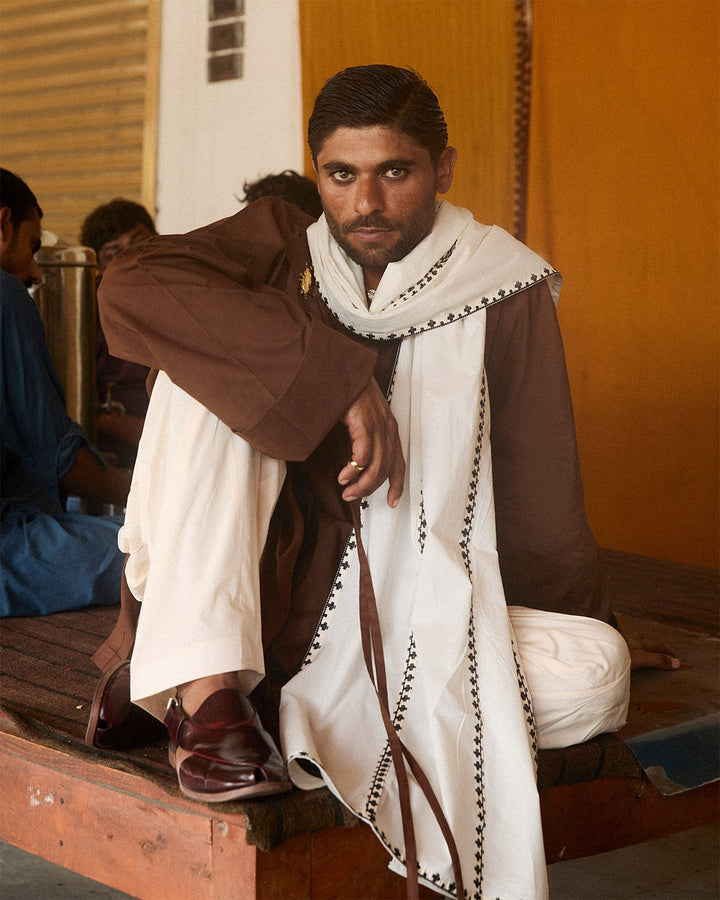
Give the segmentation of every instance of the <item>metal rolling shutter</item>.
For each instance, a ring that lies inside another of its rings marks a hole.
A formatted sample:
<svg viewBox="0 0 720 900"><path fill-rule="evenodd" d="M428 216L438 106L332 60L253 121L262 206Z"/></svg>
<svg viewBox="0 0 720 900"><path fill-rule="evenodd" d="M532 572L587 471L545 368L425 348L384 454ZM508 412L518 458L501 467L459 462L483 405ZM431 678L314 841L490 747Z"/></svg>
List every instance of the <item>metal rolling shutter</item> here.
<svg viewBox="0 0 720 900"><path fill-rule="evenodd" d="M44 227L71 241L77 240L84 216L98 205L120 195L141 202L154 214L156 153L157 77L159 50L159 0L0 0L0 159L3 165L27 180L45 213Z"/></svg>

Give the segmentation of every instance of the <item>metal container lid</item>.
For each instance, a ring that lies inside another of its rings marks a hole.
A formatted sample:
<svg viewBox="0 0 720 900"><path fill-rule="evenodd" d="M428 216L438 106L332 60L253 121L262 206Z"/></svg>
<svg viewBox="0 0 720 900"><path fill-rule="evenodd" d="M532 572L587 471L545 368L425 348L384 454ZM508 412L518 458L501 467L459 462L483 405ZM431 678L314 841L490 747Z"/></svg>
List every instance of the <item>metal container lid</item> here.
<svg viewBox="0 0 720 900"><path fill-rule="evenodd" d="M42 236L42 245L35 255L35 259L41 267L62 266L96 266L96 257L93 249L65 240L43 229Z"/></svg>

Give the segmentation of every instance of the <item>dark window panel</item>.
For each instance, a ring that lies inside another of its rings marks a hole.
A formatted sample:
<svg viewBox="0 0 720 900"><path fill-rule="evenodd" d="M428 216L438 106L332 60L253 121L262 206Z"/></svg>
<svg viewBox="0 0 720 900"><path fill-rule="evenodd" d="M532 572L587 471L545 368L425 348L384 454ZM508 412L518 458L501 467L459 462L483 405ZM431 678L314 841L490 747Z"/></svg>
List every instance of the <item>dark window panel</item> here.
<svg viewBox="0 0 720 900"><path fill-rule="evenodd" d="M215 82L234 79L238 79L242 77L242 53L230 53L208 57L208 82Z"/></svg>
<svg viewBox="0 0 720 900"><path fill-rule="evenodd" d="M243 22L236 22L210 26L208 33L208 50L212 53L241 48L243 46L244 32Z"/></svg>
<svg viewBox="0 0 720 900"><path fill-rule="evenodd" d="M210 21L240 16L244 14L244 0L209 0L209 8L208 17Z"/></svg>

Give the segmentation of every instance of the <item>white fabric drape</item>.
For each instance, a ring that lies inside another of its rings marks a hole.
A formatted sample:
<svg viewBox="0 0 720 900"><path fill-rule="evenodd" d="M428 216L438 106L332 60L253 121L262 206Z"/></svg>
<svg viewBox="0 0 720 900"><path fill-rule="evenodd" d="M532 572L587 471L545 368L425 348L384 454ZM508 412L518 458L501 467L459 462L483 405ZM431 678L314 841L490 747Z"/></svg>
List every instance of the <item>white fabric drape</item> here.
<svg viewBox="0 0 720 900"><path fill-rule="evenodd" d="M528 691L519 664L497 563L489 433L489 405L483 371L486 306L545 277L559 291L558 275L539 258L500 229L479 225L468 212L440 201L433 231L403 261L388 265L368 310L361 273L332 239L323 218L307 231L315 275L324 301L348 328L377 337L404 336L394 376L391 400L406 457L406 488L398 508L391 511L380 492L364 503L362 534L371 569L382 629L390 695L397 731L432 783L458 845L466 890L472 896L541 898L547 891L534 762L535 735ZM284 688L281 709L282 738L292 777L305 784L308 780L297 760L312 759L337 795L372 826L391 852L395 868L403 868L402 830L395 775L389 763L386 738L362 656L358 615L358 561L350 546L304 668ZM448 851L419 789L410 779L421 878L436 888L452 894L454 886Z"/></svg>
<svg viewBox="0 0 720 900"><path fill-rule="evenodd" d="M382 491L363 503L363 534L379 608L394 723L434 787L458 844L466 889L470 897L543 898L547 892L534 760L536 737L528 684L539 698L538 731L544 746L561 746L622 725L629 665L622 640L609 626L587 619L506 608L496 555L489 433L489 405L483 373L486 306L544 277L559 290L557 273L503 232L473 223L470 215L442 203L424 258L439 261L428 270L415 250L403 263L389 266L369 311L363 308L362 281L319 224L309 235L316 277L327 303L350 328L380 335L405 334L393 382L392 401L408 463L405 491L397 510L387 508ZM161 373L156 381L140 449L120 545L129 552L128 583L142 605L132 665L132 698L162 718L165 698L178 683L225 671L242 670L248 690L263 675L258 568L270 516L284 479L284 464L261 455ZM404 855L397 788L378 707L362 656L358 618L358 559L351 537L303 667L282 691L281 720L283 746L295 784L311 788L320 784L298 762L314 760L324 780L357 815L369 822L390 852L393 867L402 871ZM453 893L451 862L434 819L411 777L411 798L421 876L438 890ZM492 276L493 257L502 263Z"/></svg>
<svg viewBox="0 0 720 900"><path fill-rule="evenodd" d="M483 225L475 221L469 211L439 200L433 230L402 261L388 264L368 310L361 268L347 257L331 236L323 217L308 229L308 243L321 292L337 316L350 330L380 338L387 338L429 330L467 316L546 278L556 303L560 292L561 276L540 257L497 226Z"/></svg>
<svg viewBox="0 0 720 900"><path fill-rule="evenodd" d="M176 685L208 675L240 670L243 689L249 693L264 674L259 593L259 561L267 536L270 518L285 477L285 463L257 452L161 372L155 382L135 465L124 525L119 534L119 547L129 554L126 569L128 587L142 604L131 663L131 699L162 720L168 697L175 694Z"/></svg>

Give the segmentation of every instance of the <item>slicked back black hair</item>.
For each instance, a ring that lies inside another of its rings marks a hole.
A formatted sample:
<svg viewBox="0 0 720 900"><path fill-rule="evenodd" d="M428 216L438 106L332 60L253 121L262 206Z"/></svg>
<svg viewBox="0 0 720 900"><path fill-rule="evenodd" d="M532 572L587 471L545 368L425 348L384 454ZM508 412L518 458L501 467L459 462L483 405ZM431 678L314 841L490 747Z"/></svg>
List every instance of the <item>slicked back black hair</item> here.
<svg viewBox="0 0 720 900"><path fill-rule="evenodd" d="M359 128L380 125L394 128L412 138L416 143L429 151L432 160L435 165L448 141L447 125L436 95L422 78L411 69L385 65L370 65L347 68L329 79L318 94L308 125L308 141L314 164L326 139L339 127Z"/></svg>

